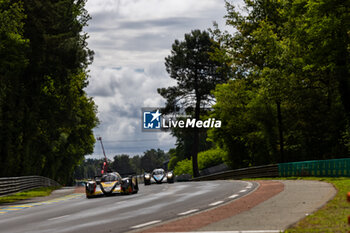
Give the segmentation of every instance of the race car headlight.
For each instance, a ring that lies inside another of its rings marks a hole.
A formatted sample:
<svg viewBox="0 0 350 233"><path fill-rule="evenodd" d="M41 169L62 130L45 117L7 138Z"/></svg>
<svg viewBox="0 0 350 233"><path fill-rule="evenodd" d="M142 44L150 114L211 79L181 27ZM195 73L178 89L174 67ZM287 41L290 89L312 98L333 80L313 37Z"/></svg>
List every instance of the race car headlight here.
<svg viewBox="0 0 350 233"><path fill-rule="evenodd" d="M173 173L169 172L167 175L168 178L171 178L173 175Z"/></svg>
<svg viewBox="0 0 350 233"><path fill-rule="evenodd" d="M86 190L87 190L92 193L95 192L96 188L96 183L87 183L86 186Z"/></svg>
<svg viewBox="0 0 350 233"><path fill-rule="evenodd" d="M150 175L148 174L147 174L143 177L146 179L150 179Z"/></svg>

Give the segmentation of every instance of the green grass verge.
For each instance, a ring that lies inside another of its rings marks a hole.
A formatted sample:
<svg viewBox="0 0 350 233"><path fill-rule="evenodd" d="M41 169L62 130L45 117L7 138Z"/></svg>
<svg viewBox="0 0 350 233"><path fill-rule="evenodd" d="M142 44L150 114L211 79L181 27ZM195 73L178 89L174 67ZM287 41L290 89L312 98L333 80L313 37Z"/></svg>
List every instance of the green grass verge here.
<svg viewBox="0 0 350 233"><path fill-rule="evenodd" d="M350 178L332 178L310 177L289 177L287 178L274 178L277 180L315 180L327 182L333 184L338 191L335 197L331 200L324 206L322 208L306 217L292 227L284 231L288 233L303 232L318 232L341 233L350 232L350 227L347 219L350 214L350 204L347 200L346 194L350 191ZM263 178L259 180L272 180Z"/></svg>
<svg viewBox="0 0 350 233"><path fill-rule="evenodd" d="M37 197L47 196L51 194L52 191L59 188L60 187L44 187L40 188L37 188L21 192L20 192L6 196L0 197L0 202L1 204L6 203L12 203L18 201L32 198Z"/></svg>

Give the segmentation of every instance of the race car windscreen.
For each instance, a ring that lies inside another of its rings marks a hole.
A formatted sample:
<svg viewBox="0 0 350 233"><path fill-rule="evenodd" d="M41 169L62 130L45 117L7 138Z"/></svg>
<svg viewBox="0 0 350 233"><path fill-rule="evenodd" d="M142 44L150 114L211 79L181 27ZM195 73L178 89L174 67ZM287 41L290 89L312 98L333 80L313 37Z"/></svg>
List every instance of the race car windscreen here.
<svg viewBox="0 0 350 233"><path fill-rule="evenodd" d="M164 171L162 170L154 170L153 173L155 175L160 175L164 174Z"/></svg>
<svg viewBox="0 0 350 233"><path fill-rule="evenodd" d="M118 176L117 176L114 174L109 174L107 175L106 175L101 178L101 182L113 182L118 180Z"/></svg>

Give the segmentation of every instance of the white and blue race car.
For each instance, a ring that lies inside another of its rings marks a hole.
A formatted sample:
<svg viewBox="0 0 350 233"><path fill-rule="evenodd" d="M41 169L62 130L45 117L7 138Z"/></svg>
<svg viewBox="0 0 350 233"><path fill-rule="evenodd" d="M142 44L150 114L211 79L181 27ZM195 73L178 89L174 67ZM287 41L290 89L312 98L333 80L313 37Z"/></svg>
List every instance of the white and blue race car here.
<svg viewBox="0 0 350 233"><path fill-rule="evenodd" d="M144 184L146 185L150 185L153 183L159 184L164 183L174 183L174 174L171 172L165 172L164 169L160 168L156 169L154 169L152 173L145 173L144 176Z"/></svg>

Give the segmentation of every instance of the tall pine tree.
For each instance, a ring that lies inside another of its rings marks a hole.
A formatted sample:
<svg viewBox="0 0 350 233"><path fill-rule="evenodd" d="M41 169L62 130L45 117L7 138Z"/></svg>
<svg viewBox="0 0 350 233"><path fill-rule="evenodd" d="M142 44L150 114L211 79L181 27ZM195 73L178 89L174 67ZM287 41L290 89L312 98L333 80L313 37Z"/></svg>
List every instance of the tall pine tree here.
<svg viewBox="0 0 350 233"><path fill-rule="evenodd" d="M206 31L194 30L190 33L185 35L185 41L176 40L172 46L171 54L165 60L166 69L170 76L177 81L177 85L172 87L158 89L159 94L163 96L167 101L165 110L169 112L176 112L178 108L186 109L190 108L194 109L194 118L199 121L201 113L201 108L210 107L213 99L211 93L217 84L227 81L227 73L224 64L211 59L210 56L220 47L219 43L215 42ZM193 167L193 174L195 177L199 176L197 157L199 151L200 129L194 128L192 134L193 142L190 154L191 154Z"/></svg>

